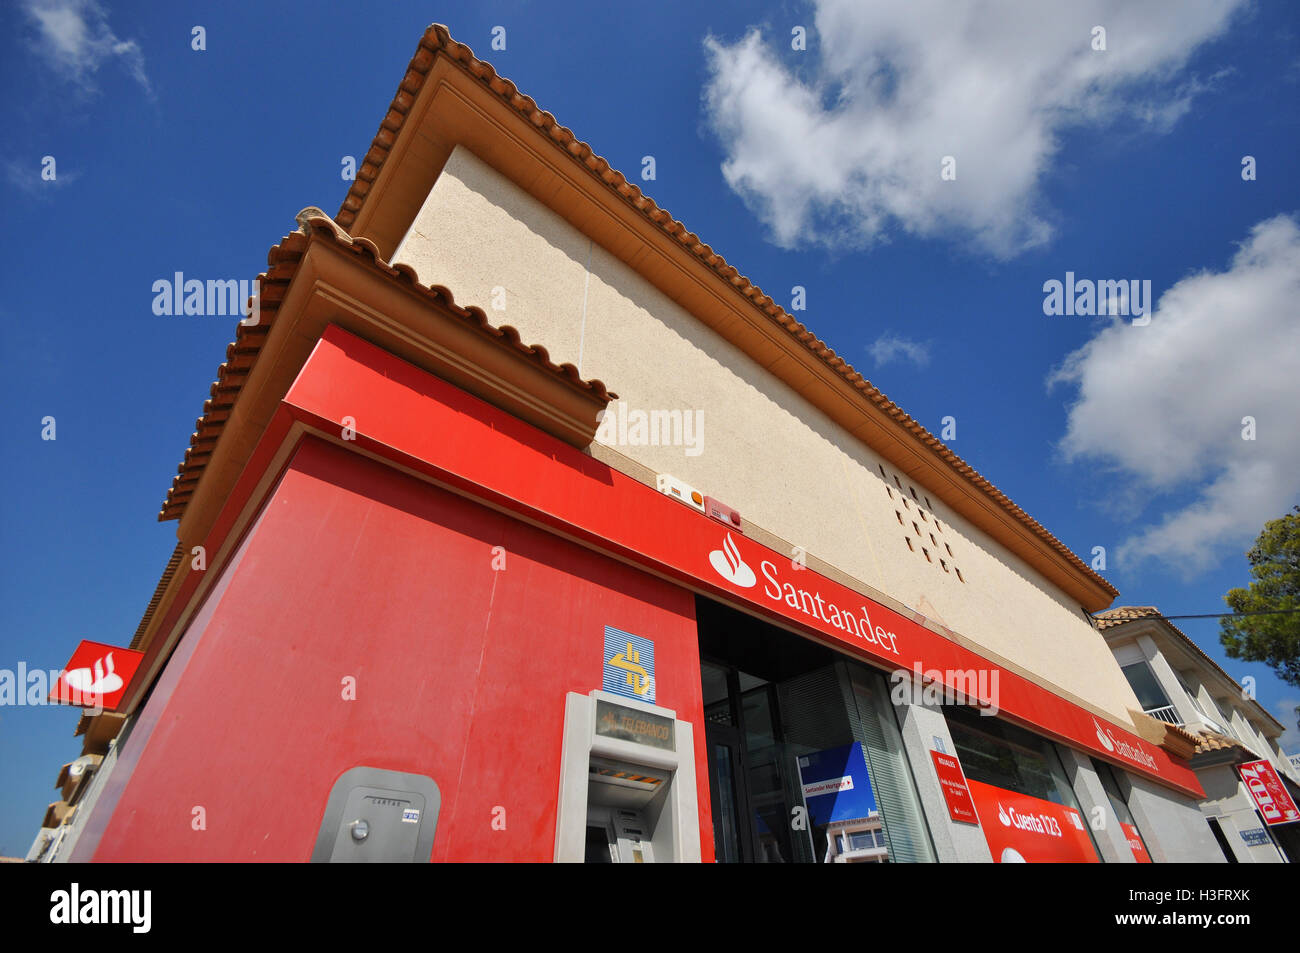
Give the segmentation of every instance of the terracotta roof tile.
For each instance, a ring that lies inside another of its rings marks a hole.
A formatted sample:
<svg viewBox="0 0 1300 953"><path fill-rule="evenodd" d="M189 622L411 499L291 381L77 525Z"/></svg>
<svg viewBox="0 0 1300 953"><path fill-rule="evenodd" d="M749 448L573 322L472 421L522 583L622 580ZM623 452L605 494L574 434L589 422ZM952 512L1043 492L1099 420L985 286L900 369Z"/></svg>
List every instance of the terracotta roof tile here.
<svg viewBox="0 0 1300 953"><path fill-rule="evenodd" d="M1090 578L1114 598L1119 592L1064 544L887 397L854 368L693 233L573 134L549 113L541 110L532 98L521 93L512 81L498 75L490 64L477 58L469 47L453 39L443 24L432 24L424 33L396 94L335 220L344 228L351 227L381 169L438 54L446 55L532 124L556 146L709 267L771 320L778 324L868 400L894 420L913 439L928 448L963 479L978 489L1076 569Z"/></svg>
<svg viewBox="0 0 1300 953"><path fill-rule="evenodd" d="M555 365L544 346L523 344L516 328L509 325L493 326L482 309L457 305L450 290L440 285L421 285L414 269L405 264L392 265L382 260L374 243L364 238L354 239L318 209L310 208L299 213L300 230L291 233L268 251L268 271L259 275L260 321L256 326L237 325L236 340L227 346L226 361L221 365L190 442L158 517L162 521L179 518L196 488L244 384L269 333L283 297L312 238L325 236L376 270L420 293L474 327L478 332L520 352L548 372L608 403L617 398L599 379L583 380L577 368L569 363ZM152 612L183 555L178 545L132 644L141 638Z"/></svg>
<svg viewBox="0 0 1300 953"><path fill-rule="evenodd" d="M1156 607L1129 607L1125 606L1111 609L1098 613L1094 617L1097 623L1097 628L1103 631L1133 620L1150 617L1158 617L1162 615Z"/></svg>
<svg viewBox="0 0 1300 953"><path fill-rule="evenodd" d="M1196 753L1201 754L1207 752L1219 750L1227 750L1238 748L1245 750L1243 745L1237 740L1210 730L1205 730L1197 735Z"/></svg>
<svg viewBox="0 0 1300 953"><path fill-rule="evenodd" d="M1169 729L1171 733L1176 735L1185 741L1192 744L1199 742L1199 738L1197 734L1181 726L1169 724Z"/></svg>
<svg viewBox="0 0 1300 953"><path fill-rule="evenodd" d="M166 566L153 595L148 604L145 612L129 646L133 650L138 649L156 609L184 555L182 544L178 542ZM76 733L80 734L85 730L80 722ZM187 460L189 455L187 450Z"/></svg>

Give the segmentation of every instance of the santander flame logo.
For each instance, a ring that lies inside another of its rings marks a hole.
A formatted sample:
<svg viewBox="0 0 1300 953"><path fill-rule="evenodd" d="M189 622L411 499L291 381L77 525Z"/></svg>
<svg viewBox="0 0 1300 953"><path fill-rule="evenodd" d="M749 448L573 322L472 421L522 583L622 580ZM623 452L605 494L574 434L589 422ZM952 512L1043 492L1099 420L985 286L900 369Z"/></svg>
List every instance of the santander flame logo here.
<svg viewBox="0 0 1300 953"><path fill-rule="evenodd" d="M1097 737L1100 744L1109 752L1115 751L1115 744L1108 734L1098 722L1093 719Z"/></svg>
<svg viewBox="0 0 1300 953"><path fill-rule="evenodd" d="M729 533L727 533L721 550L710 551L709 561L717 573L728 581L743 588L752 587L756 582L756 577L752 570L742 559L737 546Z"/></svg>
<svg viewBox="0 0 1300 953"><path fill-rule="evenodd" d="M998 806L998 817L1000 822L1005 826L1011 826L1011 819L999 801Z"/></svg>
<svg viewBox="0 0 1300 953"><path fill-rule="evenodd" d="M67 672L64 678L65 682L76 691L86 695L110 694L121 689L124 683L121 677L115 673L112 652L93 662L93 673L91 668L80 668Z"/></svg>

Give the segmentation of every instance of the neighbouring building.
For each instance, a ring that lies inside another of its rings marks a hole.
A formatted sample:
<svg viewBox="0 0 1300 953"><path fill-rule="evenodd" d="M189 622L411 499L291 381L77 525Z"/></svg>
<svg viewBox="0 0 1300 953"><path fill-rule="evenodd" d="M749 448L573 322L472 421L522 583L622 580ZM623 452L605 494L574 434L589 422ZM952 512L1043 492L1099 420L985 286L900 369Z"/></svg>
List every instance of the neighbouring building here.
<svg viewBox="0 0 1300 953"><path fill-rule="evenodd" d="M1262 759L1271 762L1293 799L1300 803L1300 774L1292 757L1283 752L1279 740L1286 730L1251 694L1154 607L1118 607L1099 614L1098 625L1147 715L1190 732L1195 737L1195 753L1190 763L1206 793L1200 808L1226 858L1233 862L1280 862L1300 858L1300 822L1269 827L1236 768Z"/></svg>
<svg viewBox="0 0 1300 953"><path fill-rule="evenodd" d="M1186 732L1146 715L1089 616L1111 605L1115 589L710 247L439 25L425 33L337 216L309 207L268 255L257 323L239 325L159 516L176 522L178 543L131 644L145 657L118 710L123 717L56 859L111 861L814 861L1219 860Z"/></svg>

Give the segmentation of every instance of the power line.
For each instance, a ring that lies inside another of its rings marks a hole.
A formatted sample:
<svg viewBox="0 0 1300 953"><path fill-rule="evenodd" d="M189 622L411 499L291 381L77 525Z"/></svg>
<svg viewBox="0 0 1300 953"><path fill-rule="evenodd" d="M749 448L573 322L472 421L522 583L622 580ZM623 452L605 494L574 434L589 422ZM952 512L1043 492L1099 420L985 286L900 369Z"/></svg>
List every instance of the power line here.
<svg viewBox="0 0 1300 953"><path fill-rule="evenodd" d="M1092 618L1102 621L1127 622L1152 619L1165 620L1184 619L1242 617L1259 615L1300 613L1300 607L1288 609L1276 610L1263 610L1235 613L1186 614L1174 615L1144 615L1127 618L1095 616Z"/></svg>

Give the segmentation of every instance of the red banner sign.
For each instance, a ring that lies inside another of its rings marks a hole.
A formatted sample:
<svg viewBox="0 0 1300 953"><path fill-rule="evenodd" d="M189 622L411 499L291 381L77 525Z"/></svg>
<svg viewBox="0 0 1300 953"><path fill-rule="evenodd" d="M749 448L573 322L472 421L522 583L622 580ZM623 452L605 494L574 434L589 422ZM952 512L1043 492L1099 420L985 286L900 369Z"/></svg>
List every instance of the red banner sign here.
<svg viewBox="0 0 1300 953"><path fill-rule="evenodd" d="M969 779L967 784L982 819L982 828L995 862L1002 863L1076 862L1099 863L1098 859L1080 812L1052 802L1010 791Z"/></svg>
<svg viewBox="0 0 1300 953"><path fill-rule="evenodd" d="M979 825L979 819L959 761L956 757L932 750L931 754L940 784L951 818L955 821Z"/></svg>
<svg viewBox="0 0 1300 953"><path fill-rule="evenodd" d="M1024 676L994 664L962 644L920 624L917 617L901 614L763 545L552 438L338 328L327 328L309 362L316 373L303 372L285 397L287 411L309 425L336 433L345 414L368 421L366 431L356 433L357 446L424 472L455 489L462 490L697 589L814 634L889 670L920 674L1047 736L1201 798L1205 794L1191 769L1155 745Z"/></svg>
<svg viewBox="0 0 1300 953"><path fill-rule="evenodd" d="M120 702L143 657L143 653L124 648L83 640L74 653L51 691L50 702L90 707L101 707L105 710L114 710Z"/></svg>
<svg viewBox="0 0 1300 953"><path fill-rule="evenodd" d="M1239 765L1238 770L1267 824L1274 825L1290 823L1300 820L1300 812L1271 763L1265 759Z"/></svg>

